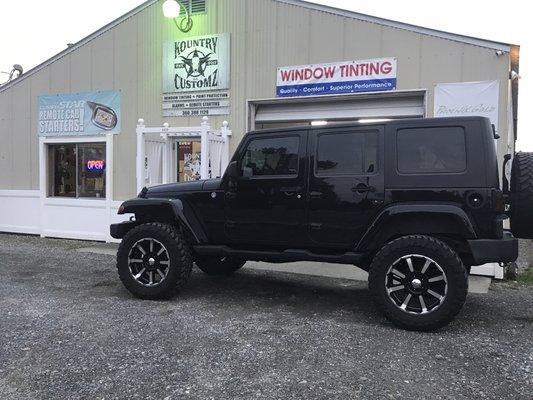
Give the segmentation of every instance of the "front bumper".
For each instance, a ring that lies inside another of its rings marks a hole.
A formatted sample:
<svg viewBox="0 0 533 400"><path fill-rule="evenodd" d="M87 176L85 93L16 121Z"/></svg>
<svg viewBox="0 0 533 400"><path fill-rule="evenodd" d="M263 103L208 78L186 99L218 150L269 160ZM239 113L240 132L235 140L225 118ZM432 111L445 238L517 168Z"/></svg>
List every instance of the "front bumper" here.
<svg viewBox="0 0 533 400"><path fill-rule="evenodd" d="M518 255L518 241L509 231L504 231L502 239L482 239L470 240L468 241L474 262L474 265L479 265L492 262L504 263L517 261Z"/></svg>
<svg viewBox="0 0 533 400"><path fill-rule="evenodd" d="M110 236L116 239L122 239L126 234L128 232L139 224L135 221L126 221L121 223L116 224L112 224L110 227Z"/></svg>

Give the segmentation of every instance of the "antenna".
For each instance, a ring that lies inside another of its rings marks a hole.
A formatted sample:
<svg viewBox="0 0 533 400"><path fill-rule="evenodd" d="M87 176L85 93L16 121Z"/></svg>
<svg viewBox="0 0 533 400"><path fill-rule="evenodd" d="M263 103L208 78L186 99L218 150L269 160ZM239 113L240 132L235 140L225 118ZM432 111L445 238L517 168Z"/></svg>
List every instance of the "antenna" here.
<svg viewBox="0 0 533 400"><path fill-rule="evenodd" d="M9 77L6 83L0 84L0 86L4 85L20 77L23 73L23 67L19 64L14 64L12 70L9 72L1 72L10 76Z"/></svg>

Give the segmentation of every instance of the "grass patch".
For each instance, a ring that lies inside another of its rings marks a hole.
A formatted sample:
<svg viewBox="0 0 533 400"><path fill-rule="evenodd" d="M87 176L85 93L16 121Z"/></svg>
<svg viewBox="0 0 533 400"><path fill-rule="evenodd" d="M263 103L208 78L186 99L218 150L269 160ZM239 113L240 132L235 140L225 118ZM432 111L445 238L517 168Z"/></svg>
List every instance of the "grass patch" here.
<svg viewBox="0 0 533 400"><path fill-rule="evenodd" d="M517 281L524 284L533 285L533 266L530 266L527 270L521 273L517 276Z"/></svg>

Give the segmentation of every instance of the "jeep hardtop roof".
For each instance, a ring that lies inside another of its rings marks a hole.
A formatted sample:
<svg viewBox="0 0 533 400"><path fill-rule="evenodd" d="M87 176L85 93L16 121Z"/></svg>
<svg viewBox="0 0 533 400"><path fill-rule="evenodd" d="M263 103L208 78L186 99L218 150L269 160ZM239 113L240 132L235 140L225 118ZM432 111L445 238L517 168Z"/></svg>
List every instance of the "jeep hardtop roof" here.
<svg viewBox="0 0 533 400"><path fill-rule="evenodd" d="M449 117L427 118L406 118L392 119L385 121L379 121L367 123L363 122L339 123L335 123L319 126L298 126L279 128L274 128L258 129L247 133L244 137L254 134L277 133L313 130L321 130L333 128L347 128L367 126L387 126L392 124L411 125L415 124L420 127L427 126L432 126L436 124L452 125L457 124L464 123L468 121L479 121L490 127L490 121L487 117L477 116L463 116L459 117Z"/></svg>

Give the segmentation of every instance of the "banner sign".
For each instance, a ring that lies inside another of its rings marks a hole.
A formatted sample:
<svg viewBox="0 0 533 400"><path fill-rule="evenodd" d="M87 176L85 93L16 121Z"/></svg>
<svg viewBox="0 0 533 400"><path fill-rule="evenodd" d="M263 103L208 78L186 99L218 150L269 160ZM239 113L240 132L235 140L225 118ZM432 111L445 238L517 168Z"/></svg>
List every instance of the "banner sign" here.
<svg viewBox="0 0 533 400"><path fill-rule="evenodd" d="M439 84L435 86L434 117L481 116L488 117L498 130L499 92L499 81L481 81L479 82L453 83Z"/></svg>
<svg viewBox="0 0 533 400"><path fill-rule="evenodd" d="M120 133L120 106L121 102L120 91L101 91L95 92L50 95L38 96L38 136L74 136L95 135L111 133L116 134Z"/></svg>
<svg viewBox="0 0 533 400"><path fill-rule="evenodd" d="M230 72L230 37L229 33L218 34L186 38L165 43L163 50L163 116L203 116L229 114L230 110L229 101L220 101L229 98Z"/></svg>
<svg viewBox="0 0 533 400"><path fill-rule="evenodd" d="M163 94L163 100L162 104L163 112L163 116L201 116L222 115L229 114L231 105L229 91L220 91L216 92L210 92L188 93L182 94L178 93L172 94Z"/></svg>
<svg viewBox="0 0 533 400"><path fill-rule="evenodd" d="M377 59L339 62L333 63L283 67L277 68L277 97L288 97L318 95L332 95L336 94L396 90L397 62L396 58Z"/></svg>
<svg viewBox="0 0 533 400"><path fill-rule="evenodd" d="M163 50L163 93L169 93L229 89L230 75L230 33L219 34L186 38L165 43Z"/></svg>

